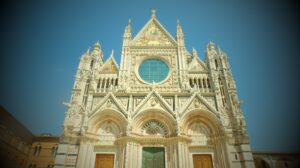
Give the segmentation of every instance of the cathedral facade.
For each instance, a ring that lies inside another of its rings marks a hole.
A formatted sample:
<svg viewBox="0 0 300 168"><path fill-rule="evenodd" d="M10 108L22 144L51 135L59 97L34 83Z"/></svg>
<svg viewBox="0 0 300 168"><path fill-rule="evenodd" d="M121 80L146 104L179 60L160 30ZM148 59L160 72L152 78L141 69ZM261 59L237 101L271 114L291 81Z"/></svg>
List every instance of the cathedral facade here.
<svg viewBox="0 0 300 168"><path fill-rule="evenodd" d="M218 48L212 42L208 42L204 61L200 59L195 48L190 53L185 46L184 35L181 25L177 22L177 30L175 38L161 25L153 11L151 18L134 38L131 33L131 21L125 28L120 65L115 60L113 50L108 60L104 60L100 44L98 42L94 44L93 48L82 55L77 71L70 101L64 104L68 107L63 125L63 130L55 161L55 168L69 167L76 168L191 168L231 168L254 167L253 159L248 136L246 132L246 125L237 94L236 86L230 68L226 54Z"/></svg>

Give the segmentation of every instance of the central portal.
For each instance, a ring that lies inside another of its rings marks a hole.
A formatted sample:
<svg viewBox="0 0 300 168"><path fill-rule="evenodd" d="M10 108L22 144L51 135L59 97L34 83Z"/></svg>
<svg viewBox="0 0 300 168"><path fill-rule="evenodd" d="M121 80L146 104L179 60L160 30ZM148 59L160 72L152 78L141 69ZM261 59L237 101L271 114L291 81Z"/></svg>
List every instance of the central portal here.
<svg viewBox="0 0 300 168"><path fill-rule="evenodd" d="M165 168L165 153L164 148L160 147L145 147L143 148L142 159L142 168Z"/></svg>

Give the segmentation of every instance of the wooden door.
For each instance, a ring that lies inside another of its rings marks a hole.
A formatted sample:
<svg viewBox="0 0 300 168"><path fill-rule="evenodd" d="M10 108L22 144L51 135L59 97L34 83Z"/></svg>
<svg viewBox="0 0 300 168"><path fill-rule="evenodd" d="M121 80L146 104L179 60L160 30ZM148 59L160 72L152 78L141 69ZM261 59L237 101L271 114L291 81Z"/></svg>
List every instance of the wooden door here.
<svg viewBox="0 0 300 168"><path fill-rule="evenodd" d="M213 168L212 164L212 160L211 155L207 154L194 154L193 156L193 160L194 168Z"/></svg>
<svg viewBox="0 0 300 168"><path fill-rule="evenodd" d="M112 154L97 154L96 156L95 163L95 167L93 168L113 168L114 166L114 155Z"/></svg>
<svg viewBox="0 0 300 168"><path fill-rule="evenodd" d="M158 147L145 147L143 148L142 159L142 168L165 168L165 159L164 154L165 156L164 148Z"/></svg>

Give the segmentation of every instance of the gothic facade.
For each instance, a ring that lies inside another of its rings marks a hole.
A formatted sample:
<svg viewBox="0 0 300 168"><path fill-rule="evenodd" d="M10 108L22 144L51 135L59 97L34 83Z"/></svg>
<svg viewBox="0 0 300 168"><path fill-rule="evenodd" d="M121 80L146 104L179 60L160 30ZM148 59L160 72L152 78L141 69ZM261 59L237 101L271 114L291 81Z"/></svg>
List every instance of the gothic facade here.
<svg viewBox="0 0 300 168"><path fill-rule="evenodd" d="M55 167L92 168L102 167L127 168L195 168L204 167L227 168L254 167L244 116L241 110L235 83L226 54L218 48L212 42L208 43L204 61L200 59L195 49L190 52L185 47L184 35L181 25L177 22L177 30L175 38L161 25L153 11L151 18L134 38L131 33L131 21L125 28L120 65L116 63L113 51L108 59L104 60L100 44L98 42L94 44L93 48L82 55L77 71L70 101L65 105L69 108L66 113L60 142L55 161Z"/></svg>

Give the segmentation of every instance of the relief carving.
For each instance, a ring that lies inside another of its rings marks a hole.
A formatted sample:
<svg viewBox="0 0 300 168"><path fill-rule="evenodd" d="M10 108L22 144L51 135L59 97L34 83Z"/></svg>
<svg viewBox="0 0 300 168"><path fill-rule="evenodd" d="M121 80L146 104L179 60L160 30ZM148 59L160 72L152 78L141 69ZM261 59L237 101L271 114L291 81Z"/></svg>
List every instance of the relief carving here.
<svg viewBox="0 0 300 168"><path fill-rule="evenodd" d="M168 38L164 32L162 32L154 22L151 22L144 32L142 32L141 36L140 36L135 43L135 45L140 46L171 46L172 44L170 40Z"/></svg>

